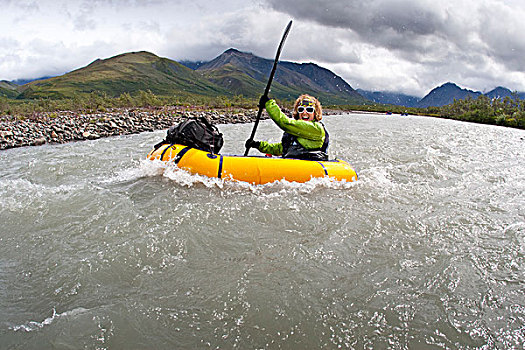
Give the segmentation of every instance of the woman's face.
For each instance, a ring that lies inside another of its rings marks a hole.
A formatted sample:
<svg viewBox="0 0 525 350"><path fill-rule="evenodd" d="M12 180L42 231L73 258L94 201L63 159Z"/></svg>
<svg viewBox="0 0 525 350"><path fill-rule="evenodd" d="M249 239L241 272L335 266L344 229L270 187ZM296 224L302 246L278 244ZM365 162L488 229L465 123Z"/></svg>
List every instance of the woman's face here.
<svg viewBox="0 0 525 350"><path fill-rule="evenodd" d="M297 109L298 114L300 120L309 121L310 121L314 120L315 116L315 109L313 101L306 100L302 100Z"/></svg>

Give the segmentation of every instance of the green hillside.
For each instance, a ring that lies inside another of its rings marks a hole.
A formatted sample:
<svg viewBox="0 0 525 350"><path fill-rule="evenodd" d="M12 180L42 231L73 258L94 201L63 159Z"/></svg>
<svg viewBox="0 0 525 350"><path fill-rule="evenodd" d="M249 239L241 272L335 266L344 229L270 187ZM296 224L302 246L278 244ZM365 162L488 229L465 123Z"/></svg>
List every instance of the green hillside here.
<svg viewBox="0 0 525 350"><path fill-rule="evenodd" d="M254 74L231 64L227 64L215 69L202 71L203 77L237 95L241 95L255 98L260 96L265 89L267 84L267 76L265 80L258 80L252 77ZM294 88L285 86L274 80L271 87L271 96L280 99L294 99L305 90L297 87Z"/></svg>
<svg viewBox="0 0 525 350"><path fill-rule="evenodd" d="M1 81L0 82L0 96L3 96L9 98L15 98L19 93L17 89L18 85L15 84L8 81L3 80Z"/></svg>
<svg viewBox="0 0 525 350"><path fill-rule="evenodd" d="M144 91L149 90L158 95L170 95L174 94L185 95L197 94L206 96L231 95L229 91L206 80L199 74L184 66L174 61L160 57L148 52L132 52L102 60L98 59L87 66L57 77L39 81L35 81L24 85L18 99L53 98L65 98L72 97L76 94L89 93L96 91L105 93L109 96L115 97L125 92L133 94L141 90Z"/></svg>
<svg viewBox="0 0 525 350"><path fill-rule="evenodd" d="M188 101L206 98L215 98L241 96L250 99L257 99L264 92L273 61L235 50L229 49L211 61L203 64L195 71L175 61L157 56L145 51L121 54L107 59L98 59L87 66L57 77L34 81L21 86L6 82L0 85L0 96L22 100L55 99L66 99L93 93L103 94L109 97L118 97L124 93L136 95L141 91L150 91L157 96L172 97ZM326 69L313 64L299 64L291 62L280 62L270 92L271 97L291 101L301 94L306 93L316 96L325 104L359 104L368 102L342 79Z"/></svg>
<svg viewBox="0 0 525 350"><path fill-rule="evenodd" d="M201 72L202 76L213 83L221 86L236 95L255 96L260 95L264 90L267 84L253 78L240 68L230 64L228 64L216 69L204 71Z"/></svg>
<svg viewBox="0 0 525 350"><path fill-rule="evenodd" d="M276 71L275 79L272 84L270 96L278 99L293 100L301 94L306 93L316 96L324 103L333 104L361 104L367 102L365 98L358 94L349 84L329 70L311 63L305 64L299 64L291 62L280 62ZM270 71L273 65L273 61L256 56L250 53L243 52L233 49L229 49L211 61L203 64L198 67L197 71L202 73L207 79L233 92L249 97L257 97L264 91Z"/></svg>

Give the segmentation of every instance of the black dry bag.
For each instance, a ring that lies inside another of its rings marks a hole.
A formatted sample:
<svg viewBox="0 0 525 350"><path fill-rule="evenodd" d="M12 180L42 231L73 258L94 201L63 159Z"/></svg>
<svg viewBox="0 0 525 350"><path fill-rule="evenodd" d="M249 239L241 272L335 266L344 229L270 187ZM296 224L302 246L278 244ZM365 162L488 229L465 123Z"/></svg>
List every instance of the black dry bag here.
<svg viewBox="0 0 525 350"><path fill-rule="evenodd" d="M218 153L222 147L224 142L222 133L220 133L217 127L213 125L204 117L201 117L197 119L189 119L182 122L169 128L167 132L165 143L176 144L180 144L188 146L212 153Z"/></svg>

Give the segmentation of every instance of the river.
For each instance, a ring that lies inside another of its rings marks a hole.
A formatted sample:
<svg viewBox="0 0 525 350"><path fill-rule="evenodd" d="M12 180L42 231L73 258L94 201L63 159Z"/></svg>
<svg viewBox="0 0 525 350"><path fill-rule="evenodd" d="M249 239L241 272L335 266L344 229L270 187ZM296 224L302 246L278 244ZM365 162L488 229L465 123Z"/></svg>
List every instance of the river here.
<svg viewBox="0 0 525 350"><path fill-rule="evenodd" d="M257 186L190 175L170 165L144 160L152 145L164 137L165 130L75 143L13 149L0 152L0 348L5 349L267 349L488 349L523 348L525 341L525 131L424 117L348 114L323 118L331 137L331 156L347 160L356 168L360 178L355 184L319 179L303 184L280 182ZM222 153L241 154L253 124L218 125L226 140ZM269 121L262 121L255 139L280 140L280 131Z"/></svg>

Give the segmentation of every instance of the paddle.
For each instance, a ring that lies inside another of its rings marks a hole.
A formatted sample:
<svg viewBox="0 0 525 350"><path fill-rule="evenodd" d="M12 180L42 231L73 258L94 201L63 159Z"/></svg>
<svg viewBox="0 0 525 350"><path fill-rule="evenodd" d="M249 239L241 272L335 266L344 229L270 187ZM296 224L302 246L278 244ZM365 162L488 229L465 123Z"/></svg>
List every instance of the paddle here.
<svg viewBox="0 0 525 350"><path fill-rule="evenodd" d="M268 82L263 96L267 97L270 90L270 88L277 66L277 65L282 48L292 25L292 21L290 21L287 26L284 33L277 51L272 70L270 74ZM253 140L259 123L262 112L265 106L258 106L259 108L257 117L249 140ZM245 156L249 155L248 154L251 146L247 146L244 155Z"/></svg>

